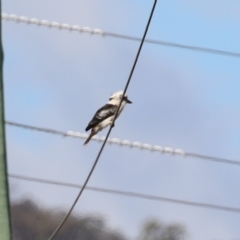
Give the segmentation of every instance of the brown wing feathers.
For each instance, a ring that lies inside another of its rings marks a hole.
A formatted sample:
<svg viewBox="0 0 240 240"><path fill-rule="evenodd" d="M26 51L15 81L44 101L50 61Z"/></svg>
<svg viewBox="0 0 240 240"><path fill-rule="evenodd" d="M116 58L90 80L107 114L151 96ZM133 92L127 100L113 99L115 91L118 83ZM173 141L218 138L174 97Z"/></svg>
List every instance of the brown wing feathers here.
<svg viewBox="0 0 240 240"><path fill-rule="evenodd" d="M85 130L87 131L92 128L95 127L95 126L109 117L114 115L117 109L117 106L109 104L107 104L105 105L97 111L92 119L89 123Z"/></svg>

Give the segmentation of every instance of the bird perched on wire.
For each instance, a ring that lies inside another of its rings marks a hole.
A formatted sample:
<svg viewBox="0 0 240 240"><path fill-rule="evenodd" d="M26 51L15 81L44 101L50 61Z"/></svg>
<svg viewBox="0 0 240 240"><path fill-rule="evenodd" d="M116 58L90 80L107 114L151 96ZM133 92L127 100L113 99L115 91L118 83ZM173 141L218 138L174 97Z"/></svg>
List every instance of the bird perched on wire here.
<svg viewBox="0 0 240 240"><path fill-rule="evenodd" d="M113 124L113 120L116 113L121 100L123 98L119 111L116 118L118 117L127 103L131 104L132 103L128 98L126 94L123 97L123 91L118 91L110 96L109 101L102 107L97 111L92 119L89 123L85 130L87 131L91 129L93 130L91 132L84 144L84 146L90 141L93 136L103 129L112 124Z"/></svg>

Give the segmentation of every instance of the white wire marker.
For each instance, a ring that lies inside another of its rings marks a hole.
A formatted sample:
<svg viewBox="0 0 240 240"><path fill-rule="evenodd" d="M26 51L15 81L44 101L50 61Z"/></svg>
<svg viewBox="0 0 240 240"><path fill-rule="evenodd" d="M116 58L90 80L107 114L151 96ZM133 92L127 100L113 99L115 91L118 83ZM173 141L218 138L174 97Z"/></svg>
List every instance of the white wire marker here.
<svg viewBox="0 0 240 240"><path fill-rule="evenodd" d="M23 22L28 24L32 24L42 26L46 26L46 27L62 29L74 31L84 32L88 33L93 34L103 35L104 34L102 30L95 28L97 29L93 29L89 27L82 27L78 25L72 25L65 23L61 23L54 21L44 20L40 20L36 18L31 18L24 16L18 16L14 14L1 13L3 14L1 14L2 19L7 20L18 22Z"/></svg>
<svg viewBox="0 0 240 240"><path fill-rule="evenodd" d="M107 36L109 37L125 39L135 41L141 41L141 38L132 36L115 33L109 32L104 31L98 28L82 27L79 25L73 25L65 23L60 23L56 21L42 20L40 20L36 18L32 18L25 16L18 16L15 14L1 13L1 17L3 20L10 21L14 21L19 23L23 22L21 23L31 24L39 26L48 27L49 29L54 28L56 28L60 30L69 30L69 32L75 31L83 33L87 33L92 35ZM232 57L236 57L240 58L240 53L236 52L231 52L227 51L208 48L187 45L170 42L158 40L148 39L146 39L145 42L164 46L178 48L188 50L208 53L228 56Z"/></svg>
<svg viewBox="0 0 240 240"><path fill-rule="evenodd" d="M132 142L128 140L121 140L118 138L108 138L107 143L111 144L115 144L120 146L132 148L137 148L141 150L147 150L153 152L168 153L166 154L179 155L185 157L191 157L198 158L204 160L212 161L216 162L221 163L231 164L240 166L240 161L215 157L208 156L206 155L188 152L185 151L179 148L165 147L164 147L157 145L152 145L147 143L143 143L136 141ZM88 134L72 131L63 132L63 131L56 130L28 125L15 122L7 121L4 122L8 125L17 127L34 131L38 131L47 133L52 134L59 135L65 137L69 137L85 139L88 137ZM96 135L92 138L92 139L96 141L103 142L105 139L104 135L103 137Z"/></svg>
<svg viewBox="0 0 240 240"><path fill-rule="evenodd" d="M111 144L115 144L121 146L125 146L131 148L137 148L142 150L146 150L159 152L164 153L176 154L184 156L185 152L181 149L177 148L178 149L174 149L170 147L162 147L158 145L153 145L146 143L142 144L141 142L136 141L132 142L128 140L121 140L118 138L108 138L107 143ZM14 122L6 121L5 123L9 125L13 125L13 126L25 128L38 131L42 131L50 133L55 134L61 135L65 137L70 137L86 139L88 135L89 134L72 131L63 132L50 129L36 127L23 124L16 123ZM103 142L105 140L105 136L100 136L96 135L92 137L92 139L99 142Z"/></svg>
<svg viewBox="0 0 240 240"><path fill-rule="evenodd" d="M109 138L107 141L108 143L113 144L124 146L132 148L138 148L144 150L155 151L163 153L169 153L174 154L185 155L185 153L182 149L176 148L178 149L174 149L170 147L163 147L156 145L152 145L147 143L143 143L136 141L132 142L128 140L121 140L117 138ZM87 138L88 136L88 134L81 133L79 132L69 131L65 133L65 136L80 138ZM105 136L101 137L102 136L95 135L92 139L96 141L102 142L105 140Z"/></svg>

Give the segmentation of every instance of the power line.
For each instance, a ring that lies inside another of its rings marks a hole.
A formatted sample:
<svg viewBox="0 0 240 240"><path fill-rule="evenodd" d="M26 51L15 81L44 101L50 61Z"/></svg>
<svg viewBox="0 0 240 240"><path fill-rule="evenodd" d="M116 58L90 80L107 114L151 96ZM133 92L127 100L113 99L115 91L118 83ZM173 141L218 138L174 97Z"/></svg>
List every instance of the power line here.
<svg viewBox="0 0 240 240"><path fill-rule="evenodd" d="M110 189L97 187L87 186L86 185L86 190L111 194L116 195L126 196L135 198L151 200L152 201L158 201L171 203L184 205L198 207L203 208L212 209L237 213L240 213L240 208L237 208L212 204L205 203L195 202L184 200L170 198L153 195L145 194L136 192L124 191ZM75 184L62 182L58 181L48 180L44 179L25 176L14 174L8 174L9 177L12 178L28 181L46 184L50 184L67 187L76 188L82 188L82 185Z"/></svg>
<svg viewBox="0 0 240 240"><path fill-rule="evenodd" d="M153 145L146 143L143 144L139 142L132 142L128 140L123 140L123 141L117 138L110 138L112 139L107 139L108 144L116 144L123 147L129 147L130 149L137 148L143 150L147 150L153 152L158 152L166 154L171 154L174 156L178 155L180 156L197 158L203 160L212 161L218 163L222 163L240 166L240 161L209 156L201 154L194 153L188 152L178 148L176 149L169 147L164 147L156 145ZM88 137L88 134L71 131L65 132L62 131L45 128L28 125L15 122L7 121L4 122L8 125L17 127L34 131L38 131L47 133L61 136L66 137L82 138L85 139ZM95 135L92 139L96 141L103 142L106 138Z"/></svg>
<svg viewBox="0 0 240 240"><path fill-rule="evenodd" d="M129 85L139 57L145 38L147 34L148 30L157 2L157 0L154 0L154 1L149 18L138 50L135 58L134 62L124 89L122 98L121 98L120 102L113 119L112 124L111 124L105 139L94 162L90 171L79 193L71 207L67 214L63 219L56 229L53 233L48 240L52 240L56 235L58 232L62 227L68 218L72 211L78 200L81 196L93 172L97 164L103 150L106 144L108 138L114 125L114 124L124 98L123 97L125 94L127 90Z"/></svg>
<svg viewBox="0 0 240 240"><path fill-rule="evenodd" d="M75 31L85 33L94 34L102 36L129 40L134 41L141 41L141 38L128 35L126 35L110 32L104 31L98 28L82 27L79 25L72 25L64 23L60 23L55 21L44 20L40 20L36 18L31 18L24 16L18 16L14 14L12 14L2 13L1 15L2 19L12 21L18 22L22 22L28 24L34 24L38 26L42 26L50 28L56 28L60 30L64 30ZM146 39L145 42L148 43L170 47L177 48L194 51L207 53L220 55L240 58L240 53L214 49L195 46L187 45L176 43L165 41L149 39Z"/></svg>

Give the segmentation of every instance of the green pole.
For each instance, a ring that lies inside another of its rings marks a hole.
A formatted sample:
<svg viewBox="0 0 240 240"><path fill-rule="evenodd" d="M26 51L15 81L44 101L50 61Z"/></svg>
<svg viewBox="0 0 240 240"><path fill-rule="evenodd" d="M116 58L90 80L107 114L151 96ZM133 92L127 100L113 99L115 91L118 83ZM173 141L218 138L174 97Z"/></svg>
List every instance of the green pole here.
<svg viewBox="0 0 240 240"><path fill-rule="evenodd" d="M0 17L0 240L10 240L11 238L11 232L10 211L9 194L8 187L7 168L6 153L5 136L4 105L3 84L3 60L2 39L2 22ZM1 0L0 1L0 14L1 12Z"/></svg>

